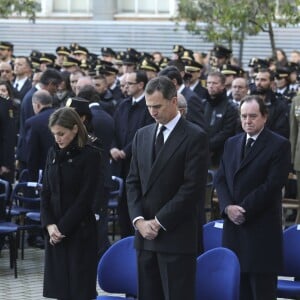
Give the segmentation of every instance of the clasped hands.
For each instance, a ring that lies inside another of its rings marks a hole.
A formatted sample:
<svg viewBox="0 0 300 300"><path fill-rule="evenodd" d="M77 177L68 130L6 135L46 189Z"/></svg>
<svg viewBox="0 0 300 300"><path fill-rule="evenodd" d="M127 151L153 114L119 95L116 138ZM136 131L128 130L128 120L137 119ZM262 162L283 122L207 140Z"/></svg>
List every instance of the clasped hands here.
<svg viewBox="0 0 300 300"><path fill-rule="evenodd" d="M135 222L135 226L143 237L146 239L150 240L154 240L157 236L161 227L159 223L154 219L148 220L140 219Z"/></svg>
<svg viewBox="0 0 300 300"><path fill-rule="evenodd" d="M126 158L126 153L124 151L117 148L112 148L110 151L111 156L115 161L122 160Z"/></svg>
<svg viewBox="0 0 300 300"><path fill-rule="evenodd" d="M244 208L240 206L236 205L228 205L226 208L226 213L228 217L234 224L239 225L243 224L245 221L245 217L244 213L246 212Z"/></svg>
<svg viewBox="0 0 300 300"><path fill-rule="evenodd" d="M61 241L65 236L66 235L62 235L60 231L58 230L57 225L53 224L47 226L48 233L50 237L50 244L53 245L57 244L57 243L61 242Z"/></svg>

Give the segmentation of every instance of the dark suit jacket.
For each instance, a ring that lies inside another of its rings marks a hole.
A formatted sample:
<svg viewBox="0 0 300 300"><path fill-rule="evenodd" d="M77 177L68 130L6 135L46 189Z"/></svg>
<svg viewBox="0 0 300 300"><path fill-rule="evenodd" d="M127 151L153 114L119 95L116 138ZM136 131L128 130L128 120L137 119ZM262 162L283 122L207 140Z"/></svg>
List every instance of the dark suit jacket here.
<svg viewBox="0 0 300 300"><path fill-rule="evenodd" d="M201 85L200 80L197 85L195 87L193 91L193 92L197 94L200 98L201 99L205 98L207 94L207 89Z"/></svg>
<svg viewBox="0 0 300 300"><path fill-rule="evenodd" d="M190 88L186 87L182 90L181 94L186 98L187 104L187 112L186 119L198 125L203 129L206 131L207 129L207 124L204 117L204 107L202 103L202 99L199 98L197 94L190 90Z"/></svg>
<svg viewBox="0 0 300 300"><path fill-rule="evenodd" d="M110 187L112 174L111 170L110 161L110 155L109 153L114 134L114 129L115 127L113 118L98 104L94 106L90 107L92 115L92 122L95 136L99 139L103 147L102 156L102 166L104 169L104 179L106 187Z"/></svg>
<svg viewBox="0 0 300 300"><path fill-rule="evenodd" d="M132 141L137 130L142 127L150 124L154 122L154 120L149 113L145 102L145 98L140 101L134 105L132 105L132 98L130 97L121 102L116 111L114 116L115 126L115 133L113 141L112 146L122 150L126 153L126 158L118 162L113 162L113 169L116 175L126 178L129 170L131 155Z"/></svg>
<svg viewBox="0 0 300 300"><path fill-rule="evenodd" d="M32 105L32 98L33 94L37 91L37 89L34 85L25 95L21 104L20 111L20 128L18 141L16 155L18 160L24 162L25 164L27 157L26 159L26 154L25 129L25 121L29 118L35 115L34 114L34 113Z"/></svg>
<svg viewBox="0 0 300 300"><path fill-rule="evenodd" d="M9 171L11 172L1 175L1 178L12 182L14 181L14 172L15 168L14 167L15 163L14 150L16 143L16 128L15 124L13 104L11 100L7 100L1 97L0 98L0 166L4 166L11 170Z"/></svg>
<svg viewBox="0 0 300 300"><path fill-rule="evenodd" d="M168 138L154 163L152 165L155 134L157 125L153 124L143 128L138 131L133 142L133 152L130 170L127 180L127 194L129 211L132 222L137 216L142 216L146 219L152 219L156 216L166 231L161 229L156 239L150 241L143 238L137 230L136 234L135 245L139 249L178 254L185 253L196 254L198 249L198 237L199 221L202 225L203 220L199 220L199 210L204 210L204 200L203 193L206 184L208 155L208 140L204 131L199 127L181 118Z"/></svg>
<svg viewBox="0 0 300 300"><path fill-rule="evenodd" d="M50 147L54 145L54 139L52 134L48 127L49 117L54 111L54 109L49 107L43 109L36 115L26 120L25 125L25 138L27 159L26 161L29 172L30 180L33 181L37 181L38 177L38 169L44 170L48 151Z"/></svg>
<svg viewBox="0 0 300 300"><path fill-rule="evenodd" d="M242 272L278 272L282 264L282 240L281 211L282 189L287 179L290 163L290 144L288 140L274 133L267 129L264 129L259 136L251 148L250 153L242 160L241 158L245 142L245 133L240 134L231 138L226 142L224 152L219 169L216 175L215 181L221 212L225 218L223 234L223 245L233 250L239 257ZM241 226L236 225L229 220L224 213L224 208L230 204L236 204L241 206L246 210L245 217L245 222Z"/></svg>
<svg viewBox="0 0 300 300"><path fill-rule="evenodd" d="M18 91L15 87L13 91L14 91L14 97L18 99L22 102L23 99L26 94L32 87L32 82L28 77L25 82L20 91Z"/></svg>

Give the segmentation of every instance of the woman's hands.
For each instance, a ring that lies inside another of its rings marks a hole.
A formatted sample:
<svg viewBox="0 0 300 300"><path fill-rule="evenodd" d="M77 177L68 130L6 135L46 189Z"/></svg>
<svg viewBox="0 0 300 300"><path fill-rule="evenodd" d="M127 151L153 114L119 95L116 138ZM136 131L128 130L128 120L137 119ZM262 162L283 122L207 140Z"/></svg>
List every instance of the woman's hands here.
<svg viewBox="0 0 300 300"><path fill-rule="evenodd" d="M50 237L50 244L53 245L57 244L57 243L61 242L61 241L65 236L66 235L62 235L60 231L58 229L56 225L57 224L52 224L47 226L48 233Z"/></svg>

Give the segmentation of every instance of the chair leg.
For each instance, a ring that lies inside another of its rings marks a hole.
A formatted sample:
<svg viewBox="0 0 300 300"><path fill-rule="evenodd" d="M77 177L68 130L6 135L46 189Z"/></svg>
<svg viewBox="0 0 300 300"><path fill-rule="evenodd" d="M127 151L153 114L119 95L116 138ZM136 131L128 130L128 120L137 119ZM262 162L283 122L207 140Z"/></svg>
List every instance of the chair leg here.
<svg viewBox="0 0 300 300"><path fill-rule="evenodd" d="M10 266L11 270L13 267L14 271L14 277L16 278L18 277L17 268L17 240L16 235L15 233L11 233L9 236L9 252L10 262Z"/></svg>
<svg viewBox="0 0 300 300"><path fill-rule="evenodd" d="M24 254L25 240L25 230L22 230L21 239L21 259L24 260Z"/></svg>
<svg viewBox="0 0 300 300"><path fill-rule="evenodd" d="M13 236L13 245L12 249L13 255L14 273L14 277L16 278L18 277L17 266L17 241L15 233Z"/></svg>

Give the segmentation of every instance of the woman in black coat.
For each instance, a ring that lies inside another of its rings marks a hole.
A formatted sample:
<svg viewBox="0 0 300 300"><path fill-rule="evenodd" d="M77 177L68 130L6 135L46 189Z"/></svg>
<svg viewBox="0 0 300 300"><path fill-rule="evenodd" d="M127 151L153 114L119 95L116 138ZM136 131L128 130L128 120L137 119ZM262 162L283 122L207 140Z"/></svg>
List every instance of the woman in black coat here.
<svg viewBox="0 0 300 300"><path fill-rule="evenodd" d="M72 108L64 107L56 111L50 116L49 127L55 139L56 143L49 151L44 174L41 208L41 215L42 225L46 232L44 287L43 293L44 297L68 300L87 300L96 298L97 249L96 230L96 222L92 207L95 193L99 179L100 154L99 150L88 144L88 136L85 128L77 113Z"/></svg>

